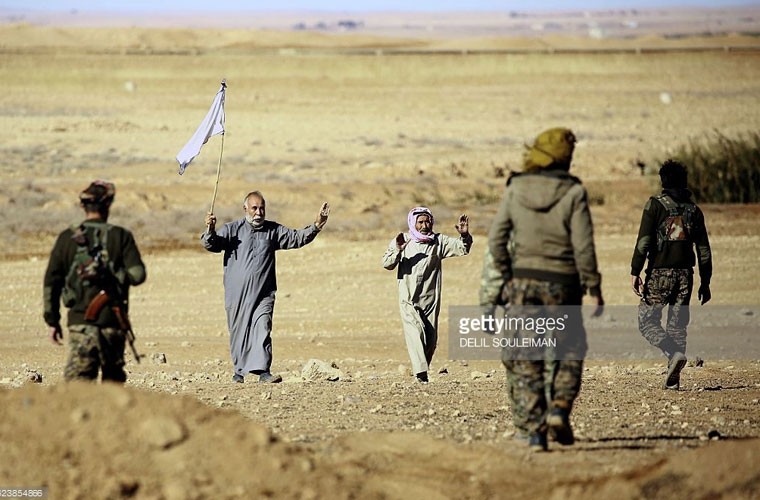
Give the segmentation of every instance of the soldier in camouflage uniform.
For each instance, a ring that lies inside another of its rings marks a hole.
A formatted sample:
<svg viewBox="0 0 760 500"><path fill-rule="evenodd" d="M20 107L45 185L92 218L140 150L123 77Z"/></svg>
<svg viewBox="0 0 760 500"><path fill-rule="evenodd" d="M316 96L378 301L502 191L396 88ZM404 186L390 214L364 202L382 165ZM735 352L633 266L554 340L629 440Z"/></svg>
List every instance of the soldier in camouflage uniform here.
<svg viewBox="0 0 760 500"><path fill-rule="evenodd" d="M106 181L94 181L79 195L81 207L85 210L85 221L60 233L53 248L44 279L44 319L49 327L49 337L53 343L60 345L63 335L60 323L60 301L68 308L68 324L70 352L64 372L64 380L84 379L94 381L102 370L102 380L122 383L126 381L124 366L125 331L115 309L117 304L123 314L127 314L129 286L142 284L146 278L146 271L131 231L107 222L116 187ZM103 290L109 290L108 295L115 295L116 290L120 291L119 296L109 297L107 304L97 310L88 308ZM88 314L92 316L90 320L84 319Z"/></svg>
<svg viewBox="0 0 760 500"><path fill-rule="evenodd" d="M595 314L600 314L604 303L601 291L601 277L598 271L593 236L593 228L586 192L579 180L568 173L575 144L574 134L566 128L554 128L541 133L526 151L524 158L524 172L512 175L508 181L504 196L489 234L489 248L495 270L486 263L480 302L497 297L496 275L507 281L507 289L510 303L517 306L534 305L543 307L581 305L584 292L588 291L597 307ZM532 450L547 450L547 433L560 444L569 445L575 443L569 417L575 399L580 389L583 360L586 352L586 338L579 310L574 316L576 336L573 345L567 346L560 356L545 348L539 358L513 359L504 349L503 362L506 369L514 423L519 436L527 437Z"/></svg>
<svg viewBox="0 0 760 500"><path fill-rule="evenodd" d="M641 299L638 312L639 328L643 336L654 346L659 348L668 359L668 367L664 388L678 390L680 386L680 373L686 362L686 339L689 320L689 304L693 287L694 248L696 247L700 279L698 298L703 305L711 299L710 284L712 269L711 252L703 214L691 199L691 194L687 187L687 172L684 165L669 159L662 166L659 172L663 189L660 195L651 197L644 206L637 242L633 254L631 268L631 281L633 290ZM666 328L662 327L662 311L667 306L668 310ZM647 261L646 278L643 283L639 275Z"/></svg>

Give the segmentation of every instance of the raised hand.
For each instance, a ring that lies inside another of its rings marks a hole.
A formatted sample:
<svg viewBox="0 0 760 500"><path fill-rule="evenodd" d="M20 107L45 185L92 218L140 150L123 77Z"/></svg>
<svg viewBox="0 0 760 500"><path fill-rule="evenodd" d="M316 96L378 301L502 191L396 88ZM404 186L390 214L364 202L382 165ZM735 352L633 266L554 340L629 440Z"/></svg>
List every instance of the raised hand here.
<svg viewBox="0 0 760 500"><path fill-rule="evenodd" d="M316 219L315 220L315 225L321 230L327 222L330 212L330 207L328 203L324 202L321 207Z"/></svg>
<svg viewBox="0 0 760 500"><path fill-rule="evenodd" d="M210 212L206 214L205 219L205 223L208 229L208 231L212 232L215 231L216 218L214 214Z"/></svg>
<svg viewBox="0 0 760 500"><path fill-rule="evenodd" d="M403 233L399 233L396 237L396 244L399 251L403 250L407 243L405 237Z"/></svg>
<svg viewBox="0 0 760 500"><path fill-rule="evenodd" d="M455 228L460 235L465 235L469 234L469 218L466 214L462 214L459 219L459 221Z"/></svg>

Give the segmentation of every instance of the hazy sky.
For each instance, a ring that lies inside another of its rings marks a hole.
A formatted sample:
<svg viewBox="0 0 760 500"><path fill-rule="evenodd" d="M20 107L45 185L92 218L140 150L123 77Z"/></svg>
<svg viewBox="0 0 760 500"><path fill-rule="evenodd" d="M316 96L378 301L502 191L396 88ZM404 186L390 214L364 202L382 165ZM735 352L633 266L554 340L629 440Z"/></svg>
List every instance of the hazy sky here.
<svg viewBox="0 0 760 500"><path fill-rule="evenodd" d="M423 11L470 10L485 10L506 11L513 10L580 9L606 9L651 8L673 6L760 5L760 0L546 0L342 0L272 0L268 1L252 0L0 0L0 9L7 8L68 11L73 9L80 11L120 10L132 12L136 11L231 10L306 10L329 11L376 11L380 10Z"/></svg>

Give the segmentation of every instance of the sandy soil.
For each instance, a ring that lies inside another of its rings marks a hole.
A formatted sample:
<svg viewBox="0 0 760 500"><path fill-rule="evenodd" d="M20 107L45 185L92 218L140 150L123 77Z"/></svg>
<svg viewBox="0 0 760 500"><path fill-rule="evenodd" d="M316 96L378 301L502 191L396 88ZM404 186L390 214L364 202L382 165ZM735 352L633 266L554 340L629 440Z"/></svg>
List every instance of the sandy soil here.
<svg viewBox="0 0 760 500"><path fill-rule="evenodd" d="M0 292L0 487L49 487L49 498L407 498L412 495L428 498L759 498L760 366L756 360L709 358L684 370L681 392L662 392L663 362L657 359L589 361L573 418L579 443L534 455L514 440L503 369L496 361L449 361L445 340L440 343L430 385L413 384L397 312L394 275L380 268L380 257L411 205L425 202L436 212L440 231L451 234L457 213L471 213L476 244L471 256L445 262L444 306L475 304L485 235L504 181L501 172L518 166L522 144L546 126L570 125L580 137L574 170L590 189L606 302L618 305L636 304L628 288L629 261L642 204L654 187L652 176L642 176L634 162L661 158L687 140L717 130L732 136L759 127L760 66L755 53L423 56L247 55L243 52L190 55L108 54L96 49L0 53L0 123L3 127L0 198L4 208ZM132 319L143 359L139 366L130 357L127 387L60 383L66 349L49 344L41 317L40 294L47 253L58 231L79 218L74 196L94 177L108 177L118 184L112 222L133 228L148 267L149 280L133 293ZM286 379L280 385L232 384L222 303L221 259L202 250L196 241L212 192L220 138L214 138L181 178L173 158L206 111L221 76L228 77L228 128L217 213L223 221L239 215L240 197L251 188L265 191L272 218L295 228L310 222L323 199L332 202L333 214L325 232L310 247L278 255L279 289L274 321L275 370ZM716 267L711 306L758 305L758 206L705 206ZM342 373L338 381L305 381L301 370L313 358L335 365ZM145 45L176 37L176 32L146 32ZM635 330L621 328L620 336L639 336ZM441 337L449 334L443 309Z"/></svg>

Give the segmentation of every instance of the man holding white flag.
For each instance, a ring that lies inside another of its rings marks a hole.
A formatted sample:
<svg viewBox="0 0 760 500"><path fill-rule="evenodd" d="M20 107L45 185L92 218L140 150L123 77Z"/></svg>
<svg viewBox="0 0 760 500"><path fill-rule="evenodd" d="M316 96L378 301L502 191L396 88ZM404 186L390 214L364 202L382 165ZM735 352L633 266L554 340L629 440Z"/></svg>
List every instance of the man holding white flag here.
<svg viewBox="0 0 760 500"><path fill-rule="evenodd" d="M220 88L206 116L189 141L175 157L179 163L179 174L182 175L187 167L195 157L199 155L202 146L207 142L209 138L215 135L224 134L225 120L224 103L225 99L226 81L222 80Z"/></svg>
<svg viewBox="0 0 760 500"><path fill-rule="evenodd" d="M205 218L206 230L200 237L205 250L215 253L223 253L225 305L230 336L230 353L234 368L233 381L241 384L248 374L258 375L258 381L262 383L277 383L282 381L281 376L271 374L270 369L272 362L272 319L277 288L275 251L300 248L312 242L327 222L330 211L328 203L323 203L313 223L302 229L291 229L280 224L266 219L266 203L261 191L250 191L243 200L244 217L227 223L217 230L216 217L213 213L208 213Z"/></svg>

